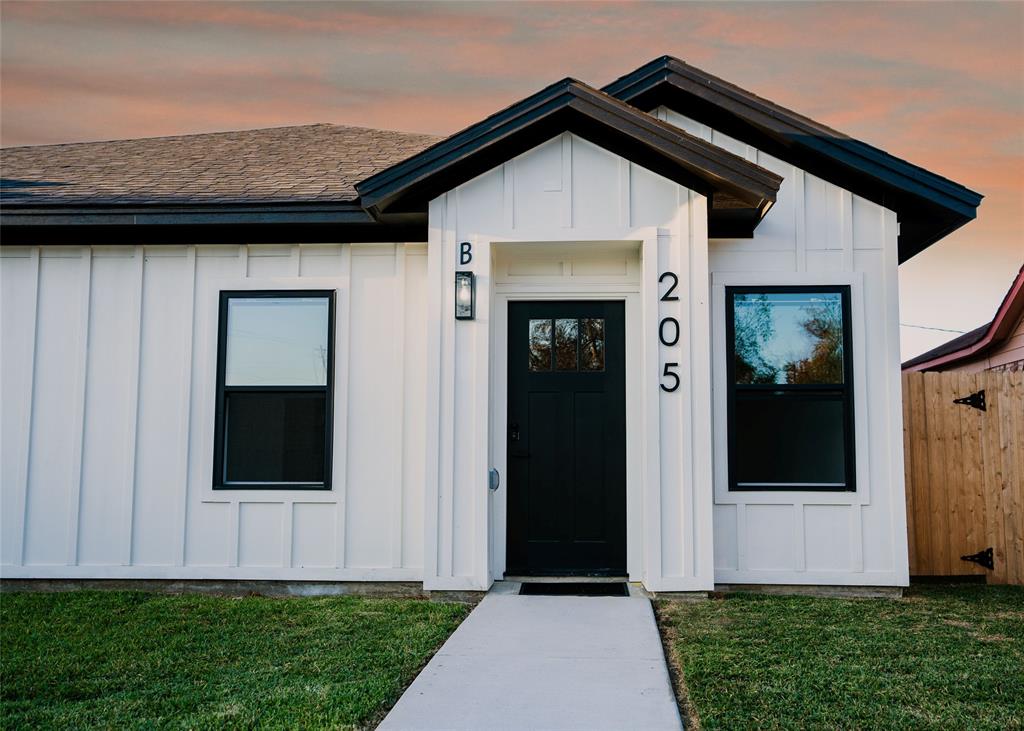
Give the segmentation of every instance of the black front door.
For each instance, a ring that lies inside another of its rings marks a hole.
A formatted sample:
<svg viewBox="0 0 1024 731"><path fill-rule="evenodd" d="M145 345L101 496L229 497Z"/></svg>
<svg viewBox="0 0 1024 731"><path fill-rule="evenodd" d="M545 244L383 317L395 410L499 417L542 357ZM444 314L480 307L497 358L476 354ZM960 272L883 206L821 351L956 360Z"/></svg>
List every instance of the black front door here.
<svg viewBox="0 0 1024 731"><path fill-rule="evenodd" d="M625 348L623 302L558 301L509 303L508 393L508 514L507 573L514 575L625 575Z"/></svg>

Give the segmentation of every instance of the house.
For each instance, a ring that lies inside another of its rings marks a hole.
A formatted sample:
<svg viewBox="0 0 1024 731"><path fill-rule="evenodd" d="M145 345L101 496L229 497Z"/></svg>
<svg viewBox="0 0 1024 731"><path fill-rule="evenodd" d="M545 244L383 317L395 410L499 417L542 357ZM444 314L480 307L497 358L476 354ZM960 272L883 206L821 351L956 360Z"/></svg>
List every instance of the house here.
<svg viewBox="0 0 1024 731"><path fill-rule="evenodd" d="M904 371L954 371L975 372L993 370L1015 371L1024 369L1024 266L1021 267L991 321L907 361L902 366Z"/></svg>
<svg viewBox="0 0 1024 731"><path fill-rule="evenodd" d="M3 150L2 229L2 575L7 578L421 582L426 590L482 590L507 575L624 575L656 592L709 590L717 584L905 585L908 579L898 331L898 265L975 217L981 195L676 60L663 56L600 89L566 78L447 138L328 125Z"/></svg>

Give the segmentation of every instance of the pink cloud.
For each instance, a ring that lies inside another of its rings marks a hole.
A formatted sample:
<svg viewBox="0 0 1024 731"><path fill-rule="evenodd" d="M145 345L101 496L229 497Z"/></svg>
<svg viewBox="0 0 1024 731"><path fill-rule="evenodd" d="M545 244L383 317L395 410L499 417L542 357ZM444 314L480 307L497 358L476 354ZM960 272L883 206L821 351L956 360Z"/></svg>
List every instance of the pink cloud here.
<svg viewBox="0 0 1024 731"><path fill-rule="evenodd" d="M353 124L444 134L457 130L568 74L599 86L662 53L675 55L761 95L987 194L977 220L934 248L962 268L978 261L996 269L1024 256L1024 3L487 3L23 2L7 0L0 4L0 140L5 145L120 138L318 122ZM903 268L951 285L955 283L931 252Z"/></svg>

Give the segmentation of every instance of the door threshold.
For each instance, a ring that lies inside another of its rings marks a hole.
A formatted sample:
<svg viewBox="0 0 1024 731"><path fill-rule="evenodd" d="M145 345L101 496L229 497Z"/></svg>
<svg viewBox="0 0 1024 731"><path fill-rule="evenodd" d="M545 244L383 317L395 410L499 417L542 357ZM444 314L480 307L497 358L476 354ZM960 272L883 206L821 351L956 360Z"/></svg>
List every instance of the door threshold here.
<svg viewBox="0 0 1024 731"><path fill-rule="evenodd" d="M625 576L528 576L506 575L503 580L507 582L528 583L628 583L629 579Z"/></svg>

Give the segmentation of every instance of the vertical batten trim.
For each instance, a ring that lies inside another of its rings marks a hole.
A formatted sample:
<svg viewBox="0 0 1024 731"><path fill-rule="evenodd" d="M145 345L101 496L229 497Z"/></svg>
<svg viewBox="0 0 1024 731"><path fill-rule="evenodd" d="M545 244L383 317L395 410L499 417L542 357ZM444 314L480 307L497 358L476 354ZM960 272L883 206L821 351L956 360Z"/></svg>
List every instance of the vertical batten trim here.
<svg viewBox="0 0 1024 731"><path fill-rule="evenodd" d="M850 543L851 553L851 571L857 573L862 573L864 570L864 553L862 519L862 505L856 504L850 505L850 531L851 539Z"/></svg>
<svg viewBox="0 0 1024 731"><path fill-rule="evenodd" d="M457 362L456 355L458 335L453 314L447 307L448 302L454 303L454 283L455 255L458 218L457 197L449 192L445 197L446 214L442 250L442 271L443 293L442 302L441 399L441 475L439 491L442 495L447 488L448 504L445 511L445 521L441 538L443 549L441 557L448 563L439 562L439 573L447 577L454 577L456 544L455 535L455 389L457 381Z"/></svg>
<svg viewBox="0 0 1024 731"><path fill-rule="evenodd" d="M391 539L392 567L402 567L403 539L405 520L403 512L403 499L405 479L404 450L406 425L405 412L405 340L407 335L406 320L406 244L395 244L395 267L397 292L396 301L396 321L394 326L397 337L395 358L400 377L395 389L394 416L396 427L396 459L393 467L394 475L391 498L392 504Z"/></svg>
<svg viewBox="0 0 1024 731"><path fill-rule="evenodd" d="M86 406L86 385L88 374L88 360L92 265L92 251L90 246L83 247L78 329L78 354L75 369L74 404L74 413L72 419L72 428L76 435L72 444L71 471L69 478L69 491L67 533L67 565L78 565L78 546L81 488L84 458L85 418Z"/></svg>
<svg viewBox="0 0 1024 731"><path fill-rule="evenodd" d="M909 584L909 549L907 537L907 517L905 461L903 433L903 401L900 356L898 254L898 236L899 226L895 212L884 209L883 218L884 306L888 317L886 330L887 350L887 382L890 436L886 441L888 445L888 467L890 478L891 532L893 564L901 585Z"/></svg>
<svg viewBox="0 0 1024 731"><path fill-rule="evenodd" d="M618 222L621 228L627 228L631 226L630 216L631 206L631 202L630 187L631 183L630 174L630 163L626 158L618 157L618 164L617 168L618 176L618 191L619 201Z"/></svg>
<svg viewBox="0 0 1024 731"><path fill-rule="evenodd" d="M300 276L301 270L301 253L299 244L292 244L290 250L290 276L297 278Z"/></svg>
<svg viewBox="0 0 1024 731"><path fill-rule="evenodd" d="M248 244L241 244L239 247L239 259L240 277L244 279L248 278Z"/></svg>
<svg viewBox="0 0 1024 731"><path fill-rule="evenodd" d="M744 572L748 570L746 550L747 546L747 534L746 503L739 501L736 505L736 515L737 529L736 533L737 549L737 571Z"/></svg>
<svg viewBox="0 0 1024 731"><path fill-rule="evenodd" d="M794 228L796 252L796 272L807 272L806 224L807 209L805 197L805 172L797 167L790 167L793 173L794 205Z"/></svg>
<svg viewBox="0 0 1024 731"><path fill-rule="evenodd" d="M136 457L138 430L138 414L143 312L143 299L145 251L143 245L135 245L134 266L135 285L132 312L133 318L129 335L131 339L131 354L129 361L128 398L126 420L128 427L128 437L126 447L122 511L125 530L124 544L122 550L122 565L128 566L132 565L132 556L134 521L134 506L136 475Z"/></svg>
<svg viewBox="0 0 1024 731"><path fill-rule="evenodd" d="M425 588L435 585L439 576L440 484L439 476L440 432L440 385L442 296L444 289L442 279L443 274L444 200L443 196L429 202L426 293L427 301L426 420L426 437L424 445L425 478L423 516L423 575Z"/></svg>
<svg viewBox="0 0 1024 731"><path fill-rule="evenodd" d="M661 233L655 230L652 236L644 241L642 255L642 281L641 288L643 332L647 334L642 340L644 370L647 374L647 383L643 388L643 435L644 453L643 457L644 511L644 575L648 586L658 588L662 585L662 515L660 453L659 441L661 408L661 388L660 357L657 338L658 324L658 311L657 272Z"/></svg>
<svg viewBox="0 0 1024 731"><path fill-rule="evenodd" d="M281 566L289 569L293 567L293 546L294 524L294 499L287 499L282 503L281 518L281 525L280 530L282 538Z"/></svg>
<svg viewBox="0 0 1024 731"><path fill-rule="evenodd" d="M698 484L694 459L694 440L693 395L700 387L694 354L697 349L695 343L694 325L699 316L697 312L699 303L695 303L693 296L695 273L698 269L694 261L694 226L695 193L691 190L676 186L683 194L677 202L677 216L683 219L676 227L676 242L680 282L686 284L685 300L682 294L676 308L681 330L680 343L684 349L681 360L686 364L686 404L679 406L682 445L680 474L685 482L681 487L679 525L682 556L681 564L684 576L695 577L700 573L696 558L699 553L697 523L697 496ZM707 278L706 266L703 277Z"/></svg>
<svg viewBox="0 0 1024 731"><path fill-rule="evenodd" d="M342 570L346 565L347 533L347 489L349 480L348 463L348 448L351 417L349 410L351 331L352 247L348 242L340 250L342 288L336 299L334 397L333 411L334 445L332 472L333 489L336 498L335 509L335 567Z"/></svg>
<svg viewBox="0 0 1024 731"><path fill-rule="evenodd" d="M40 247L36 246L30 250L31 274L31 295L32 309L30 313L31 345L28 349L28 382L22 398L23 410L22 414L23 428L20 436L24 443L18 470L17 490L18 489L16 514L18 521L18 539L15 545L14 564L21 566L24 562L25 527L32 441L31 437L32 431L34 407L35 366L37 356L38 338L39 287L40 279Z"/></svg>
<svg viewBox="0 0 1024 731"><path fill-rule="evenodd" d="M669 264L675 259L679 269L677 273L681 287L685 282L685 293L680 293L679 302L666 304L678 319L680 331L678 348L681 355L680 362L685 369L687 393L677 400L678 404L673 410L674 418L679 419L681 448L676 458L682 483L677 487L681 492L679 500L679 539L681 546L681 567L684 576L696 576L697 570L694 559L696 553L695 510L696 484L693 458L693 422L692 395L699 386L695 381L694 340L693 323L696 318L693 296L693 279L695 268L693 262L694 193L688 189L677 186L677 202L676 221L674 227L674 246L670 249Z"/></svg>
<svg viewBox="0 0 1024 731"><path fill-rule="evenodd" d="M233 568L239 566L239 544L240 532L239 527L241 503L236 499L230 501L229 524L229 550L228 565Z"/></svg>
<svg viewBox="0 0 1024 731"><path fill-rule="evenodd" d="M195 339L194 320L196 288L196 246L189 246L186 250L186 268L184 285L186 297L186 306L183 316L184 322L181 382L181 410L179 416L179 432L180 466L179 491L176 515L176 535L179 540L176 557L176 566L184 566L187 537L187 519L188 511L190 446L192 386L193 344Z"/></svg>
<svg viewBox="0 0 1024 731"><path fill-rule="evenodd" d="M513 162L509 161L502 164L502 202L503 226L506 231L512 231L515 227L514 204L514 166Z"/></svg>
<svg viewBox="0 0 1024 731"><path fill-rule="evenodd" d="M795 571L800 572L806 571L806 553L807 551L805 533L805 505L803 501L793 504L793 509L795 514L794 531L795 553Z"/></svg>
<svg viewBox="0 0 1024 731"><path fill-rule="evenodd" d="M693 376L694 389L690 408L693 482L692 490L694 571L697 578L707 587L713 587L714 578L713 533L714 475L712 456L715 448L712 426L714 418L712 363L713 344L711 326L712 319L710 289L710 276L707 207L705 197L690 191L691 251L691 280L690 304L691 312L696 312L693 321L693 341L701 345L689 354ZM704 455L699 459L693 459L693 455Z"/></svg>
<svg viewBox="0 0 1024 731"><path fill-rule="evenodd" d="M572 173L573 163L573 136L567 132L562 134L561 141L561 162L562 196L563 201L562 224L563 228L572 228L574 224L573 177Z"/></svg>
<svg viewBox="0 0 1024 731"><path fill-rule="evenodd" d="M853 228L852 193L841 189L841 241L843 256L843 271L851 272L854 271L854 247Z"/></svg>
<svg viewBox="0 0 1024 731"><path fill-rule="evenodd" d="M489 431L488 426L490 422L489 403L491 367L491 351L490 342L492 315L491 281L492 273L490 242L475 237L472 241L476 253L474 269L477 273L477 320L472 322L473 336L474 395L473 406L474 439L473 444L474 458L472 462L470 485L473 497L473 572L474 580L480 588L487 588L490 583L491 572L489 547L491 491L485 487L490 465Z"/></svg>
<svg viewBox="0 0 1024 731"><path fill-rule="evenodd" d="M676 211L672 225L672 236L666 258L667 268L676 270L681 289L678 302L665 302L666 314L674 315L679 323L679 343L668 350L670 354L675 350L679 353L680 368L685 369L680 385L686 392L671 400L673 418L679 420L679 450L670 450L681 483L667 486L679 492L677 535L673 536L680 546L680 568L684 577L696 574L693 564L695 533L692 529L693 503L694 497L693 460L692 399L694 374L693 361L693 296L692 261L693 222L691 215L693 208L693 192L680 185L676 185ZM659 289L655 293L660 304L662 293ZM688 517L691 521L690 528L686 525Z"/></svg>

